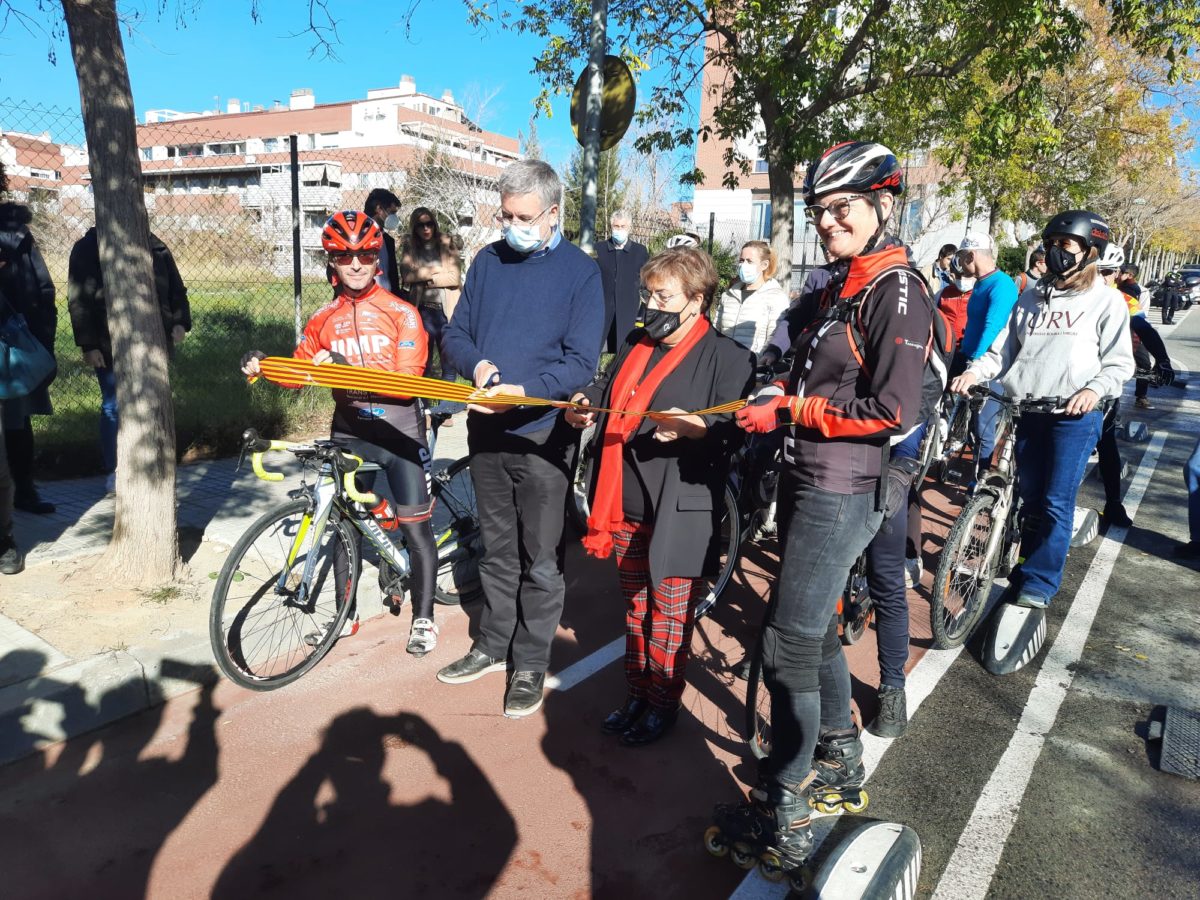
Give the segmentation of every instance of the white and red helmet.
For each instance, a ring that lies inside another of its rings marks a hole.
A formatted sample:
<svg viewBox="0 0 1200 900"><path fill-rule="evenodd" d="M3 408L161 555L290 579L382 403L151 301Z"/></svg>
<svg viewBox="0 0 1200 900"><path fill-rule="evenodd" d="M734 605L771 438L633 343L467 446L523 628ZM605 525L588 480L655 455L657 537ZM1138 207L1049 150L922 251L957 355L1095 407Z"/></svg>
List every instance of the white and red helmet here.
<svg viewBox="0 0 1200 900"><path fill-rule="evenodd" d="M867 194L884 190L898 196L904 189L904 175L898 160L889 149L878 143L854 141L834 145L809 167L802 189L804 199L807 204L814 204L818 197L837 191L852 191Z"/></svg>

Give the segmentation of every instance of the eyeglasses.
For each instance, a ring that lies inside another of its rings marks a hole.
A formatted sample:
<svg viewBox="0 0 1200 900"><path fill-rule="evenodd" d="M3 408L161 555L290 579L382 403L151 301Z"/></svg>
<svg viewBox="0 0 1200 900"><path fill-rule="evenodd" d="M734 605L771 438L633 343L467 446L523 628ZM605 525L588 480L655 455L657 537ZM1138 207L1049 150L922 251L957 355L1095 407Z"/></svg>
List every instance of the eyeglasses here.
<svg viewBox="0 0 1200 900"><path fill-rule="evenodd" d="M495 220L502 225L511 225L515 221L523 225L529 225L535 223L550 210L552 206L544 208L540 213L532 217L516 216L509 212L503 211L495 215Z"/></svg>
<svg viewBox="0 0 1200 900"><path fill-rule="evenodd" d="M432 229L434 226L434 222L427 220L422 220L417 223L417 227L421 229L428 228Z"/></svg>
<svg viewBox="0 0 1200 900"><path fill-rule="evenodd" d="M334 252L329 254L330 259L337 265L350 265L356 257L362 265L372 265L377 262L379 255L378 250L361 250L357 251Z"/></svg>
<svg viewBox="0 0 1200 900"><path fill-rule="evenodd" d="M653 292L644 287L639 290L639 297L642 302L648 304L652 303L657 307L661 309L670 301L676 297L685 296L685 292L678 292L668 295L662 295L657 292Z"/></svg>
<svg viewBox="0 0 1200 900"><path fill-rule="evenodd" d="M867 200L866 195L856 194L846 197L837 199L827 205L815 204L806 206L804 211L807 220L815 225L827 211L837 221L844 221L850 213L851 203L856 200Z"/></svg>

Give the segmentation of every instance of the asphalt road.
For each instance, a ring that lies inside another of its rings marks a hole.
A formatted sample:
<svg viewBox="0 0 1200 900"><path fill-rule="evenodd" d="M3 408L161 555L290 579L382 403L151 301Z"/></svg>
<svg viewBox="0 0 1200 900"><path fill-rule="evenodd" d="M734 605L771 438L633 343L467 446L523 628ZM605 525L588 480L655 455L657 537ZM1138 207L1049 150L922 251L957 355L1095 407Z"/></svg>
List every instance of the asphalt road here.
<svg viewBox="0 0 1200 900"><path fill-rule="evenodd" d="M562 682L538 716L514 722L499 716L503 686L498 674L458 688L436 683L434 670L468 649L477 611L441 608L442 642L436 653L418 662L403 654L404 622L374 619L305 679L281 691L257 695L222 683L0 769L0 895L7 897L155 897L338 896L707 898L781 896L781 890L704 853L699 842L714 802L734 799L754 774L740 739L742 687L728 672L755 628L773 559L755 547L729 596L697 632L683 717L672 736L652 747L628 751L598 733L596 724L624 693L610 644L621 635L621 606L612 565L569 554L568 604L551 663ZM914 592L910 708L921 695L908 735L896 742L869 741L871 814L916 828L924 848L920 895L944 898L1200 897L1200 783L1156 771L1157 746L1144 740L1144 722L1163 704L1200 710L1200 586L1196 564L1177 563L1170 550L1187 535L1181 464L1200 435L1200 376L1190 388L1152 391L1158 409L1136 414L1150 426L1151 442L1121 445L1133 464L1126 504L1137 503L1135 526L1072 553L1062 593L1050 609L1048 645L1032 666L1004 679L987 675L969 648L959 654L928 652L927 607ZM862 716L872 718L877 670L871 633L849 654ZM1176 361L1200 374L1200 314L1181 317L1168 342ZM1087 481L1080 502L1102 506L1099 482Z"/></svg>

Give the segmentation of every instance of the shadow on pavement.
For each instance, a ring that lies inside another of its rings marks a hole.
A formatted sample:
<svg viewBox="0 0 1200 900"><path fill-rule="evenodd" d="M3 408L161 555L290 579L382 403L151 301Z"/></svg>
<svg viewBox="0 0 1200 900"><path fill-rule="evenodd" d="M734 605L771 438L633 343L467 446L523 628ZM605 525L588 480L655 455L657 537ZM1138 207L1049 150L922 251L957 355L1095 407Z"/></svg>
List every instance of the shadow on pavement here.
<svg viewBox="0 0 1200 900"><path fill-rule="evenodd" d="M228 862L211 895L220 899L274 894L291 897L390 896L485 897L506 865L517 840L516 823L484 774L460 744L446 741L421 716L405 713L383 717L365 708L355 708L335 718L325 732L323 743L276 799L257 834ZM415 805L397 806L390 801L392 788L383 771L386 755L397 752L426 754L449 786L450 802L430 797Z"/></svg>
<svg viewBox="0 0 1200 900"><path fill-rule="evenodd" d="M171 834L217 780L218 749L214 727L219 714L212 704L212 673L200 673L194 680L207 682L197 694L185 745L166 755L142 757L158 729L165 708L160 704L123 722L119 729L100 729L74 738L57 749L27 758L4 769L0 785L0 868L5 896L28 898L80 896L115 897L145 897L154 860ZM107 705L125 706L132 688L145 692L144 682L115 684L93 707L79 689L67 686L49 699L36 701L61 705L63 725L100 721ZM32 749L43 735L11 732L0 735L3 743L24 741ZM183 677L195 667L175 666L172 677Z"/></svg>

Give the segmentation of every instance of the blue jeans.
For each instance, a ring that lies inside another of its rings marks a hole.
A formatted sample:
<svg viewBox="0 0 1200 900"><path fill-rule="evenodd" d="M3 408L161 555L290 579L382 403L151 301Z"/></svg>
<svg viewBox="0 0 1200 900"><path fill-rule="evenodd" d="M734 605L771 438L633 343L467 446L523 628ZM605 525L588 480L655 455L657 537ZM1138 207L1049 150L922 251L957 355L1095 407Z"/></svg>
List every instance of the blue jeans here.
<svg viewBox="0 0 1200 900"><path fill-rule="evenodd" d="M101 367L95 370L101 393L100 420L99 419L100 446L105 473L115 472L117 464L117 436L119 419L116 392L116 381L113 369Z"/></svg>
<svg viewBox="0 0 1200 900"><path fill-rule="evenodd" d="M1101 433L1104 415L1100 408L1076 418L1040 413L1027 413L1019 421L1016 438L1017 486L1029 525L1024 530L1021 549L1023 561L1014 573L1015 583L1021 592L1050 600L1059 590L1071 539L1076 497L1085 472L1089 456Z"/></svg>
<svg viewBox="0 0 1200 900"><path fill-rule="evenodd" d="M909 610L905 580L906 547L911 515L920 516L919 504L902 504L891 519L883 522L868 547L868 589L874 606L877 640L877 652L882 684L894 687L903 687L905 683L905 668L909 653ZM902 442L892 447L891 456L893 460L918 458L926 426L924 422ZM915 493L915 484L910 499Z"/></svg>
<svg viewBox="0 0 1200 900"><path fill-rule="evenodd" d="M832 493L798 482L790 471L785 470L780 485L782 565L762 641L764 682L771 695L772 747L768 767L771 777L783 785L796 784L808 776L820 730L851 728L849 670L838 638L834 611L853 564L879 528L883 513L876 510L876 493L845 495Z"/></svg>
<svg viewBox="0 0 1200 900"><path fill-rule="evenodd" d="M977 437L977 468L981 471L985 470L990 464L991 458L994 451L997 421L1002 408L1000 403L989 397L983 404L973 424L973 430ZM1004 393L998 382L993 382L986 385L998 393Z"/></svg>
<svg viewBox="0 0 1200 900"><path fill-rule="evenodd" d="M1200 441L1198 441L1184 467L1184 477L1188 492L1188 516L1190 540L1194 543L1200 543Z"/></svg>
<svg viewBox="0 0 1200 900"><path fill-rule="evenodd" d="M457 371L450 359L442 352L443 335L448 323L447 319L442 308L424 304L419 307L419 311L428 339L428 351L425 376L433 376L433 359L435 347L438 353L440 372L438 376L441 380L453 383L457 378Z"/></svg>

